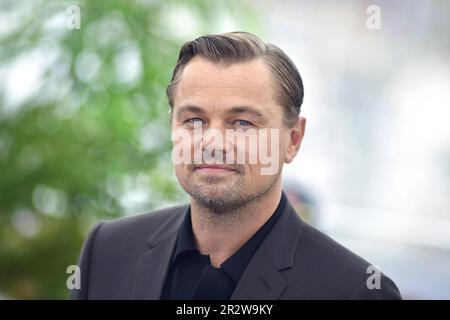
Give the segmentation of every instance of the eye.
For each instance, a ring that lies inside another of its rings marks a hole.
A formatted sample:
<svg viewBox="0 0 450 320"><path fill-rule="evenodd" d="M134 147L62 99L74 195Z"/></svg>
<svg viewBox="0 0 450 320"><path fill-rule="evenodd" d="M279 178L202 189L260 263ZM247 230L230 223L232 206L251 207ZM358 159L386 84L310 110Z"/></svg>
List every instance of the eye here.
<svg viewBox="0 0 450 320"><path fill-rule="evenodd" d="M252 126L254 125L250 122L246 120L238 119L240 120L236 120L235 123L236 124L240 126Z"/></svg>
<svg viewBox="0 0 450 320"><path fill-rule="evenodd" d="M186 120L182 123L191 124L199 124L203 123L203 120L200 118L190 118Z"/></svg>

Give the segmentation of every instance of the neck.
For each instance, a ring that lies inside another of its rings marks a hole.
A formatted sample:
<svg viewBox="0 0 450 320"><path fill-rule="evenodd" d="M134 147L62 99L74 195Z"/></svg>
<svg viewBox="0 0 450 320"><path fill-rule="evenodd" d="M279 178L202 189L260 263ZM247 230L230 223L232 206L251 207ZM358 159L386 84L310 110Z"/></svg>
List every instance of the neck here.
<svg viewBox="0 0 450 320"><path fill-rule="evenodd" d="M209 254L213 266L218 267L232 255L256 233L272 215L275 211L281 198L281 183L279 180L270 191L259 198L238 209L228 212L217 214L198 204L195 200L191 198L191 217L194 236L198 250L203 254Z"/></svg>

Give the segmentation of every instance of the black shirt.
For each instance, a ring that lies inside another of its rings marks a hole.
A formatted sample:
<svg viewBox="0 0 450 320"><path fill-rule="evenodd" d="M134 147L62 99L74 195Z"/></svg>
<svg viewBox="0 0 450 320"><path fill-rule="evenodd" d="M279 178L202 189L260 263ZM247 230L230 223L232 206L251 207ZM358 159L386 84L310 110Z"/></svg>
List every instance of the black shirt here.
<svg viewBox="0 0 450 320"><path fill-rule="evenodd" d="M221 299L226 300L230 298L243 272L259 246L284 210L286 199L284 192L282 192L281 199L275 212L263 226L236 252L217 268L212 266L209 255L204 255L199 252L195 245L191 222L191 218L190 205L185 215L179 234L167 277L164 286L161 299L187 299L191 300L200 299Z"/></svg>

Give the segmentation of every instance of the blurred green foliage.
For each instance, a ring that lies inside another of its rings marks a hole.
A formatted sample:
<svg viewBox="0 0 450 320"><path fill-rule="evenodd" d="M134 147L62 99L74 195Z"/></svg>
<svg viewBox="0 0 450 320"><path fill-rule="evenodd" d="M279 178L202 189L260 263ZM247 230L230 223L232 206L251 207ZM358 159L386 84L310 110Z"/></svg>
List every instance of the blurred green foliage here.
<svg viewBox="0 0 450 320"><path fill-rule="evenodd" d="M258 22L251 5L241 1L59 1L3 1L0 5L2 21L0 27L0 298L66 298L68 293L66 286L66 266L76 264L84 237L94 221L147 211L154 208L186 200L176 181L170 159L170 132L165 89L176 61L179 48L183 42L202 34L230 31L237 29L258 33ZM80 29L67 29L67 20L74 16L68 7L75 4L80 8Z"/></svg>

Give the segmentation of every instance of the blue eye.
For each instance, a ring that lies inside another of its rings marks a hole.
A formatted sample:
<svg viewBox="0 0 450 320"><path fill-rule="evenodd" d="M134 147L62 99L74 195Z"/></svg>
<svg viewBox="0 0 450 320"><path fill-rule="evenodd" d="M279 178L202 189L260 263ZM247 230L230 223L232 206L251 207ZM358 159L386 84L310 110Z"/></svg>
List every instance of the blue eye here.
<svg viewBox="0 0 450 320"><path fill-rule="evenodd" d="M252 123L246 120L238 119L240 120L236 120L236 123L240 126L252 126Z"/></svg>

